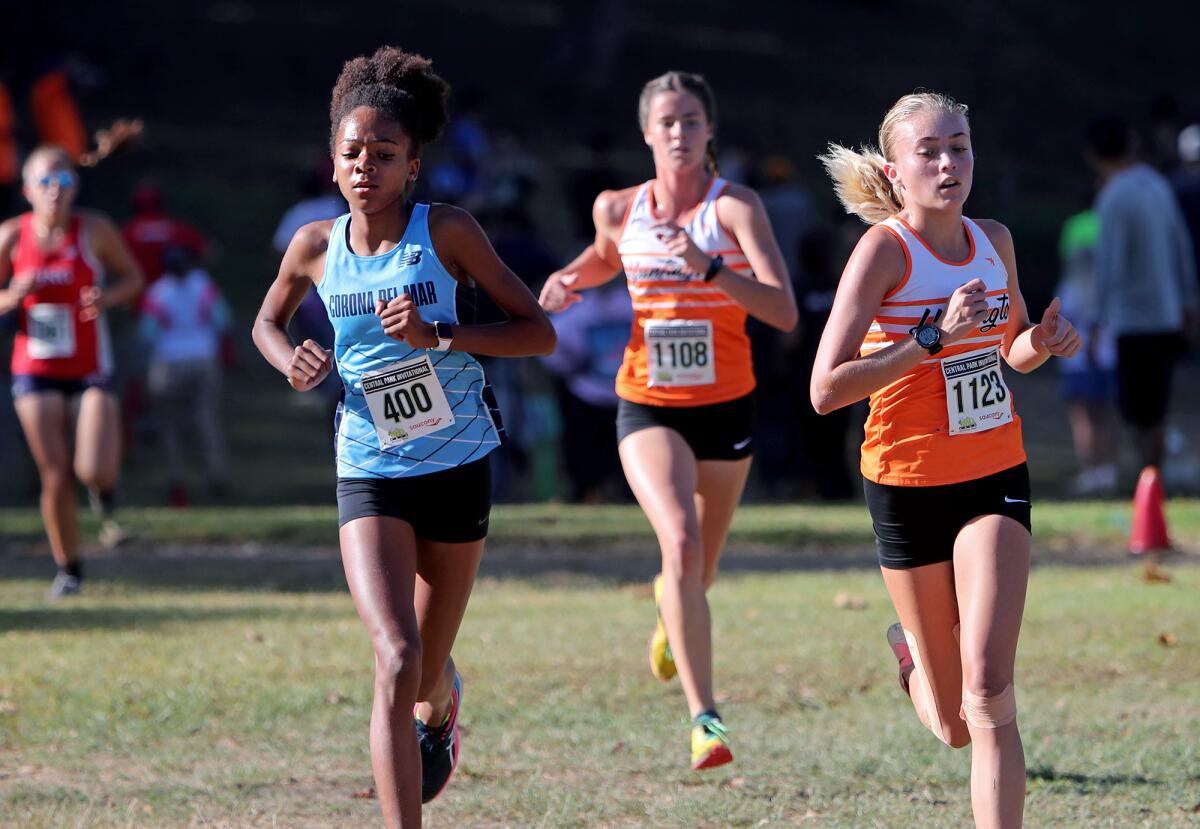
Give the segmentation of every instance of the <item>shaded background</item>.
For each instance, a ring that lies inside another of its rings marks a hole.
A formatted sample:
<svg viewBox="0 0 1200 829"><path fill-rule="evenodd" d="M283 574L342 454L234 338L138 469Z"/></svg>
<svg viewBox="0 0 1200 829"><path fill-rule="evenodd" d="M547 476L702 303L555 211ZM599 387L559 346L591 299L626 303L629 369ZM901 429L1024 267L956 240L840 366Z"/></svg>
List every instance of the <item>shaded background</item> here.
<svg viewBox="0 0 1200 829"><path fill-rule="evenodd" d="M1151 1L1107 17L1093 4L888 2L884 0L817 4L768 2L479 0L414 0L368 7L308 2L87 3L41 2L36 9L14 10L3 59L9 71L26 71L47 43L68 59L78 101L90 129L125 115L145 118L147 135L138 148L85 173L80 203L124 220L135 181L152 177L163 187L169 210L206 231L217 247L207 266L235 307L240 361L227 377L225 415L234 457L233 499L249 503L331 501L333 476L326 424L319 412L299 405L249 343L249 323L279 261L269 242L280 217L297 196L298 183L326 150L329 91L343 61L387 43L425 53L455 89L479 97L481 122L528 164L533 183L527 206L551 254L564 263L579 249L568 182L590 163L586 143L600 130L612 137L611 164L626 184L644 180L654 172L636 124L636 98L644 81L672 67L705 73L717 93L721 155L752 170L768 154L788 155L820 216L833 215L833 198L814 157L828 141L874 141L879 119L895 98L920 86L946 92L969 104L978 166L968 214L1004 220L1016 238L1023 290L1032 309L1042 309L1058 276L1057 238L1063 220L1089 203L1093 181L1080 153L1086 122L1099 114L1122 113L1140 128L1148 151L1155 152L1155 136L1200 119L1196 74L1196 27L1184 4ZM1053 374L1015 381L1031 441L1046 443L1034 479L1058 487L1071 464L1065 419L1054 413ZM0 503L34 503L34 478L6 398L0 420L4 466ZM126 467L125 500L135 503L164 502L152 446L133 446ZM552 455L527 467L511 498L543 498L554 494L553 475L532 467L554 463ZM423 158L428 171L446 149L433 144ZM795 367L795 382L807 386L807 366ZM28 122L18 125L18 135L32 145ZM535 285L545 274L519 274ZM20 208L9 193L7 214Z"/></svg>

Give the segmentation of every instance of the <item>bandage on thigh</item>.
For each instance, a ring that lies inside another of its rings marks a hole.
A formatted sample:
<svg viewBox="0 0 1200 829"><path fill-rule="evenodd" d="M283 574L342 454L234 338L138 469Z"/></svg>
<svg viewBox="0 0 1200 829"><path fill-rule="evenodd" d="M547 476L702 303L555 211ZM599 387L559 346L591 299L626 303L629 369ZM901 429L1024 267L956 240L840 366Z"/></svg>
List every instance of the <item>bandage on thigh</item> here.
<svg viewBox="0 0 1200 829"><path fill-rule="evenodd" d="M1002 692L992 696L982 696L964 690L961 715L968 725L978 728L995 729L1015 721L1017 710L1014 687L1010 682Z"/></svg>

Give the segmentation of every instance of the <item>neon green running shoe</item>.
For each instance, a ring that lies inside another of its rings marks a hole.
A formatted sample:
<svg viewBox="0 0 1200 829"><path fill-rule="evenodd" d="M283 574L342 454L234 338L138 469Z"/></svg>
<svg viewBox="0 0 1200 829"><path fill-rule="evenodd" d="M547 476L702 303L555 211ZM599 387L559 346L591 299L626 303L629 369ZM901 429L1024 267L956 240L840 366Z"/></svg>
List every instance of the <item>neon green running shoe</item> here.
<svg viewBox="0 0 1200 829"><path fill-rule="evenodd" d="M716 712L704 712L693 720L691 730L691 752L692 768L697 771L712 768L726 764L733 760L727 729Z"/></svg>
<svg viewBox="0 0 1200 829"><path fill-rule="evenodd" d="M660 573L653 580L653 590L657 614L656 627L649 641L649 661L652 674L663 683L669 681L676 676L677 671L662 618L660 609L662 593L663 577Z"/></svg>

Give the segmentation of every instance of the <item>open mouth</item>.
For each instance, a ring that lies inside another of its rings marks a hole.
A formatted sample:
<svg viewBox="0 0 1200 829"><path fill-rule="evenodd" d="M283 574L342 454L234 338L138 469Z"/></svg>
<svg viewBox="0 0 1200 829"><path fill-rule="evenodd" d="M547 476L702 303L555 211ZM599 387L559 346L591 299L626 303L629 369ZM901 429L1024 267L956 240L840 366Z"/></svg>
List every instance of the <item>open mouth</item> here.
<svg viewBox="0 0 1200 829"><path fill-rule="evenodd" d="M950 191L960 187L960 183L955 179L949 179L937 185L940 192L945 192Z"/></svg>

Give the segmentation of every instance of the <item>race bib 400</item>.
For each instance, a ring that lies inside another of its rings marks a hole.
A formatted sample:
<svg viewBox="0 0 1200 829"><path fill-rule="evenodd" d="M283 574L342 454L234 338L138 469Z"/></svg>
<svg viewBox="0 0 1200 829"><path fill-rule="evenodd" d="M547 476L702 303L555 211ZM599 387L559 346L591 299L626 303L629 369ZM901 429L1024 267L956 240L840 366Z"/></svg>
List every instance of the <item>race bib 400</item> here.
<svg viewBox="0 0 1200 829"><path fill-rule="evenodd" d="M991 347L942 359L941 368L944 376L950 435L970 434L989 430L1013 421L1011 394L1003 378L998 347Z"/></svg>
<svg viewBox="0 0 1200 829"><path fill-rule="evenodd" d="M385 447L396 446L441 430L453 424L455 419L429 357L425 356L414 360L394 363L376 371L362 374L361 384L381 445Z"/></svg>

